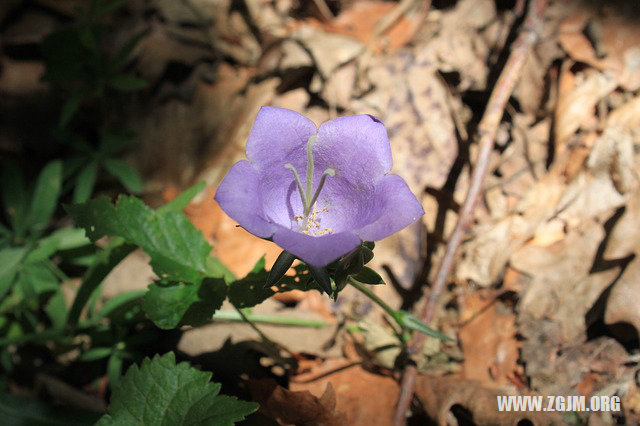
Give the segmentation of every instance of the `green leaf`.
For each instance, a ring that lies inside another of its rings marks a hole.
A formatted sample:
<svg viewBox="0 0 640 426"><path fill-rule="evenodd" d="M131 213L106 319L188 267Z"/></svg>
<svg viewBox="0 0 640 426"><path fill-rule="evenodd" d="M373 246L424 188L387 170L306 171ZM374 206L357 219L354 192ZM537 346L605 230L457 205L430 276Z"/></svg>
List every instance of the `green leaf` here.
<svg viewBox="0 0 640 426"><path fill-rule="evenodd" d="M36 184L29 215L29 222L32 227L37 230L43 230L49 222L56 208L62 185L62 162L57 160L49 163L45 166L39 175Z"/></svg>
<svg viewBox="0 0 640 426"><path fill-rule="evenodd" d="M140 176L136 170L128 164L121 160L114 158L106 158L103 163L108 172L117 178L129 192L138 193L142 190L142 181Z"/></svg>
<svg viewBox="0 0 640 426"><path fill-rule="evenodd" d="M115 71L125 65L134 49L137 46L141 39L146 33L146 31L141 31L129 39L116 53L110 63L111 70Z"/></svg>
<svg viewBox="0 0 640 426"><path fill-rule="evenodd" d="M0 265L3 265L0 269L0 300L11 287L13 283L20 264L27 252L27 248L23 247L16 248L5 248L0 251Z"/></svg>
<svg viewBox="0 0 640 426"><path fill-rule="evenodd" d="M121 374L122 376L123 359L119 351L114 351L111 355L108 360L107 365L107 372L112 389L120 382Z"/></svg>
<svg viewBox="0 0 640 426"><path fill-rule="evenodd" d="M86 245L90 243L83 229L75 228L63 228L53 232L48 236L39 240L35 249L29 253L25 260L26 263L36 263L47 259L59 250L66 250L78 248Z"/></svg>
<svg viewBox="0 0 640 426"><path fill-rule="evenodd" d="M366 284L373 285L386 284L382 278L379 274L370 268L366 267L363 267L360 272L351 278L361 283Z"/></svg>
<svg viewBox="0 0 640 426"><path fill-rule="evenodd" d="M211 248L202 235L182 213L168 212L161 215L147 206L137 198L128 196L121 196L115 206L103 198L89 201L83 204L66 206L68 212L87 233L88 237L94 241L106 235L123 237L127 242L140 246L151 258L151 265L161 279L174 281L195 282L201 279L207 272L207 261Z"/></svg>
<svg viewBox="0 0 640 426"><path fill-rule="evenodd" d="M114 89L123 92L131 92L138 91L147 87L147 81L141 78L128 74L120 74L110 78L107 82L108 85Z"/></svg>
<svg viewBox="0 0 640 426"><path fill-rule="evenodd" d="M97 348L92 348L86 351L80 355L79 360L83 362L89 362L98 360L103 359L109 356L113 353L113 348L109 347L95 347Z"/></svg>
<svg viewBox="0 0 640 426"><path fill-rule="evenodd" d="M409 312L402 310L397 310L395 317L399 324L408 329L420 332L424 334L444 341L455 342L455 340L444 334L429 327Z"/></svg>
<svg viewBox="0 0 640 426"><path fill-rule="evenodd" d="M214 312L221 307L226 295L227 287L223 279L216 278L206 278L200 283L172 283L166 284L156 283L149 285L149 292L145 295L142 306L147 315L160 329L171 329L181 325L201 325L211 320Z"/></svg>
<svg viewBox="0 0 640 426"><path fill-rule="evenodd" d="M179 195L175 198L164 205L160 207L156 210L158 214L162 214L170 211L177 212L181 211L190 203L193 198L205 188L206 184L203 180L184 191Z"/></svg>
<svg viewBox="0 0 640 426"><path fill-rule="evenodd" d="M109 246L97 254L94 261L85 274L74 300L67 319L67 324L73 327L77 324L79 318L82 311L94 292L114 267L135 249L135 246L128 244L123 244L122 239L117 239L111 242Z"/></svg>
<svg viewBox="0 0 640 426"><path fill-rule="evenodd" d="M264 267L264 256L258 262L256 266L263 266L258 271L256 267L244 278L231 283L229 286L228 297L230 302L237 308L249 308L257 305L272 296L274 292L270 287L264 288L264 284L267 280L268 274Z"/></svg>
<svg viewBox="0 0 640 426"><path fill-rule="evenodd" d="M91 161L76 175L75 182L76 182L73 194L73 203L80 203L89 199L93 191L97 177L98 167L98 163L95 161Z"/></svg>
<svg viewBox="0 0 640 426"><path fill-rule="evenodd" d="M170 426L179 425L230 426L241 420L258 409L258 403L240 401L235 398L218 394L222 385L210 382L211 373L197 370L185 362L176 364L174 354L170 352L162 356L156 355L152 360L145 358L140 367L133 365L114 389L108 412L98 421L98 426L139 424L144 425Z"/></svg>
<svg viewBox="0 0 640 426"><path fill-rule="evenodd" d="M25 188L23 176L20 170L14 162L5 162L2 166L2 177L1 181L2 189L2 200L6 216L16 234L21 236L25 230L27 201L27 193Z"/></svg>
<svg viewBox="0 0 640 426"><path fill-rule="evenodd" d="M94 319L98 319L107 317L111 318L117 311L125 310L132 305L137 304L144 296L147 292L147 290L131 290L119 294L107 300L102 308L94 318Z"/></svg>
<svg viewBox="0 0 640 426"><path fill-rule="evenodd" d="M67 408L55 408L50 405L31 398L20 397L3 393L0 393L0 424L10 426L10 425L33 426L86 426L93 425L99 419L99 414Z"/></svg>
<svg viewBox="0 0 640 426"><path fill-rule="evenodd" d="M60 330L63 328L66 321L67 313L67 306L65 300L64 294L60 288L58 289L51 298L50 298L45 307L45 311L50 319L54 329L58 329Z"/></svg>
<svg viewBox="0 0 640 426"><path fill-rule="evenodd" d="M16 285L16 291L18 291L27 298L34 300L42 294L58 290L59 286L59 282L57 278L50 269L44 262L25 264L19 273Z"/></svg>
<svg viewBox="0 0 640 426"><path fill-rule="evenodd" d="M86 96L85 91L79 91L74 94L64 102L59 118L58 125L61 128L65 128L76 114L79 109L81 104L84 100Z"/></svg>
<svg viewBox="0 0 640 426"><path fill-rule="evenodd" d="M133 141L133 137L125 132L110 130L101 131L100 138L99 151L104 156L111 157L119 153L131 145Z"/></svg>

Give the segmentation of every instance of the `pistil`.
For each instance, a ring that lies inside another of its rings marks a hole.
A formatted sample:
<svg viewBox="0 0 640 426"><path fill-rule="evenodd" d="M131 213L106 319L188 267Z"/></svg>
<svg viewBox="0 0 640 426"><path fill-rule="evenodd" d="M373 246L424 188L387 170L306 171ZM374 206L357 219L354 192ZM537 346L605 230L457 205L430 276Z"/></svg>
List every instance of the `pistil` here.
<svg viewBox="0 0 640 426"><path fill-rule="evenodd" d="M328 176L335 176L335 170L331 168L324 170L321 176L319 184L315 192L313 192L313 178L314 170L313 145L318 136L314 135L309 138L307 145L306 189L303 188L300 177L295 167L288 162L284 167L292 171L294 176L303 206L304 226L307 227L310 213L311 213L314 205L318 198Z"/></svg>

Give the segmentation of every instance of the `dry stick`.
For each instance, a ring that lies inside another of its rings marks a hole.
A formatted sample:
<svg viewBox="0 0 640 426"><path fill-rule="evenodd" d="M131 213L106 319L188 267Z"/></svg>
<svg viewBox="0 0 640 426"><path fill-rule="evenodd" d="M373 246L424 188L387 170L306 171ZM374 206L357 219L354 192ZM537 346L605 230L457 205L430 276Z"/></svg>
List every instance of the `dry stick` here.
<svg viewBox="0 0 640 426"><path fill-rule="evenodd" d="M478 128L479 144L479 151L475 167L471 179L471 183L463 206L459 214L458 221L448 243L428 300L421 312L420 319L428 325L434 317L435 309L453 265L456 253L465 231L471 223L473 211L481 193L482 185L488 169L490 156L494 146L495 136L504 112L505 107L517 82L529 52L537 40L543 14L546 7L546 0L533 0L526 20L518 38L514 43L513 48L488 101L486 109ZM402 381L400 395L393 423L397 426L405 425L406 413L412 400L417 374L417 366L410 364L405 369ZM421 353L426 337L420 333L414 333L409 351L410 355Z"/></svg>

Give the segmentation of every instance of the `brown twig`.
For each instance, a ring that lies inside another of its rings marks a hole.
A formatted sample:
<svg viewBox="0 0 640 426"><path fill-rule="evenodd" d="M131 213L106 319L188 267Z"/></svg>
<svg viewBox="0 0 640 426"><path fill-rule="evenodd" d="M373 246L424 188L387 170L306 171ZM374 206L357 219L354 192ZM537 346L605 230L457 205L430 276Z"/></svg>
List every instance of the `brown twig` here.
<svg viewBox="0 0 640 426"><path fill-rule="evenodd" d="M469 189L455 228L450 238L428 299L421 312L420 319L428 325L432 320L439 300L454 262L456 253L465 232L472 221L474 209L480 196L484 179L488 171L490 156L494 146L495 137L507 103L517 82L528 55L537 40L547 0L531 0L528 15L489 99L486 109L478 128L479 150ZM416 365L410 364L405 369L401 386L401 391L394 419L395 426L405 425L406 413L413 397L417 371ZM409 355L421 353L426 337L420 333L414 333L409 349Z"/></svg>

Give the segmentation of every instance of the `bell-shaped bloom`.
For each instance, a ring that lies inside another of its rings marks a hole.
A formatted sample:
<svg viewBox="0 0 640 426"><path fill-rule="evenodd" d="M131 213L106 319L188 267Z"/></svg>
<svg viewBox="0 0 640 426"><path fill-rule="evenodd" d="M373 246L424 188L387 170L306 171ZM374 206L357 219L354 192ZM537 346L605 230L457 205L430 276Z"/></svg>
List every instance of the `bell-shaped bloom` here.
<svg viewBox="0 0 640 426"><path fill-rule="evenodd" d="M305 262L316 267L323 267L354 249L363 241L380 240L408 226L424 214L423 208L401 177L389 173L392 166L391 150L385 126L371 115L346 116L329 121L317 128L312 121L293 111L275 107L263 107L258 113L246 146L247 160L240 161L233 166L218 188L215 198L223 210L249 232L261 238L270 238L281 247Z"/></svg>

